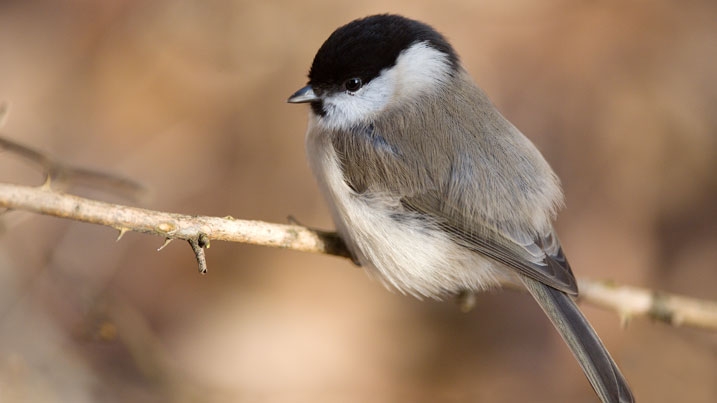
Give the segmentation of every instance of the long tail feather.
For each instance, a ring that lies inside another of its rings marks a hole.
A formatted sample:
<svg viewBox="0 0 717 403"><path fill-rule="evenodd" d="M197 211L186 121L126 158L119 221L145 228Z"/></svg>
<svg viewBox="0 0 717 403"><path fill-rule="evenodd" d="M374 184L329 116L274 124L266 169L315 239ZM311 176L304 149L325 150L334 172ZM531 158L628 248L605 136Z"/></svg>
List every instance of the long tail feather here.
<svg viewBox="0 0 717 403"><path fill-rule="evenodd" d="M570 296L560 291L527 277L521 276L521 280L549 318L571 350L600 399L605 403L621 403L634 402L634 398L626 381L616 364L589 323Z"/></svg>

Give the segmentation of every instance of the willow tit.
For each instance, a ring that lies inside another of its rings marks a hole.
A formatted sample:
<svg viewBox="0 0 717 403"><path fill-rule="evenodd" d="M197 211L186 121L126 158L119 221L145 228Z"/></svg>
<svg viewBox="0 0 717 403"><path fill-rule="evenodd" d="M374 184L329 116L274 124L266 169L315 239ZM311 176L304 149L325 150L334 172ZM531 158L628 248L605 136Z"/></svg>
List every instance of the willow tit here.
<svg viewBox="0 0 717 403"><path fill-rule="evenodd" d="M578 294L577 284L551 224L564 200L559 180L535 146L498 111L461 65L457 54L444 37L428 25L396 15L375 15L351 22L333 32L316 53L309 75L309 83L287 99L291 103L311 104L306 143L310 166L330 206L337 230L359 263L374 273L390 287L418 297L438 298L463 292L483 290L507 282L522 283L542 307L572 351L602 402L630 402L634 400L625 378L572 298Z"/></svg>

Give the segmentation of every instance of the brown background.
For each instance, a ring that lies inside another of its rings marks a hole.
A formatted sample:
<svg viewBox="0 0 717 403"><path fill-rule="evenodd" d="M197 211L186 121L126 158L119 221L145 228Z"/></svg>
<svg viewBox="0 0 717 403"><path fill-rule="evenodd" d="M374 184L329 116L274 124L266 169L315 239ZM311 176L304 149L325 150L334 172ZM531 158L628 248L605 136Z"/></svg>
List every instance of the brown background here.
<svg viewBox="0 0 717 403"><path fill-rule="evenodd" d="M537 144L563 180L568 205L556 225L578 277L602 279L717 300L717 3L713 1L393 1L340 2L332 1L74 1L0 2L0 97L12 106L2 135L38 148L62 160L135 178L151 189L151 197L138 205L159 210L284 222L290 213L310 226L333 226L306 165L303 146L307 107L284 104L287 96L304 84L313 53L334 28L357 17L388 10L426 21L447 35L461 55L465 65L508 118ZM115 244L116 232L107 228L12 212L4 216L0 244L0 401L54 402L229 402L592 402L597 400L566 347L528 296L507 291L480 295L475 311L462 315L452 302L417 301L387 291L346 260L214 241L209 253L210 274L199 276L189 247L179 241L156 253L162 239L131 233ZM717 402L717 339L714 333L674 328L637 318L622 330L616 314L585 306L584 310L619 363L641 402ZM5 152L0 155L0 180L37 185L42 176ZM125 202L87 189L76 189L79 194Z"/></svg>

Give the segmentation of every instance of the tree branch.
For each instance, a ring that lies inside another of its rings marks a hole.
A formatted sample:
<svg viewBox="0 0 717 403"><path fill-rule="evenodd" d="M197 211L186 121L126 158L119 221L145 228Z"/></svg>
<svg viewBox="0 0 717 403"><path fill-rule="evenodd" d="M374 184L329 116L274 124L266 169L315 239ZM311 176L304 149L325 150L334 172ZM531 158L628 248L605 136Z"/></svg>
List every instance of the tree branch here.
<svg viewBox="0 0 717 403"><path fill-rule="evenodd" d="M578 281L580 292L579 301L583 301L618 313L624 326L633 317L642 316L674 326L684 326L710 330L717 330L717 302L680 296L663 292L616 284L608 281L591 281L583 279Z"/></svg>
<svg viewBox="0 0 717 403"><path fill-rule="evenodd" d="M53 191L46 187L31 187L0 183L0 207L26 211L112 227L120 232L120 238L127 230L160 236L168 240L181 239L189 242L196 256L201 272L206 272L204 248L209 246L209 240L219 240L290 249L350 258L352 256L336 233L320 231L297 225L285 225L223 217L191 216L150 210L102 202ZM607 282L583 280L579 282L581 302L601 307L618 313L623 323L632 317L643 316L674 326L685 326L717 331L717 302L700 300L632 287L620 286Z"/></svg>
<svg viewBox="0 0 717 403"><path fill-rule="evenodd" d="M226 217L193 216L149 210L104 202L56 192L45 187L31 187L0 183L0 207L16 210L21 210L84 222L108 226L120 231L120 236L129 231L145 233L160 236L167 239L180 239L196 243L199 249L209 245L209 240L217 240L244 243L334 255L349 258L350 254L336 233L319 231L296 225L273 224L259 221L243 220Z"/></svg>

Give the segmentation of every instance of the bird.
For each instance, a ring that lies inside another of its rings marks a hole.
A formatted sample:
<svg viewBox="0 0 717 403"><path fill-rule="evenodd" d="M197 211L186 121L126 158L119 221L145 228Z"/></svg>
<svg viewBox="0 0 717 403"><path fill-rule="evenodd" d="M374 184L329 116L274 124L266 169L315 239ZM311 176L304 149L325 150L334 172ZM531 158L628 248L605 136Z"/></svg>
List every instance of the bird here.
<svg viewBox="0 0 717 403"><path fill-rule="evenodd" d="M573 299L578 295L577 283L552 224L565 201L559 179L534 144L503 116L467 72L453 47L442 34L426 23L393 14L379 14L356 19L336 29L317 50L308 74L308 84L289 96L288 103L308 103L310 107L306 137L308 164L330 209L338 233L357 262L391 289L420 298L440 299L467 292L478 292L508 283L524 286L545 312L574 355L595 392L602 402L634 402L634 398L625 377Z"/></svg>

